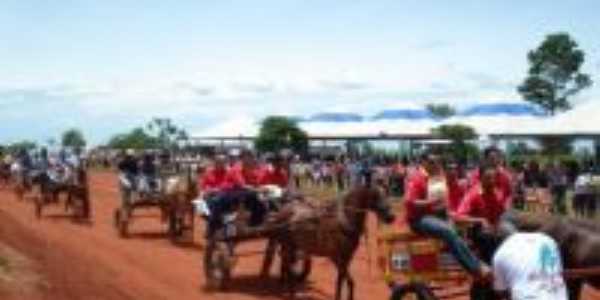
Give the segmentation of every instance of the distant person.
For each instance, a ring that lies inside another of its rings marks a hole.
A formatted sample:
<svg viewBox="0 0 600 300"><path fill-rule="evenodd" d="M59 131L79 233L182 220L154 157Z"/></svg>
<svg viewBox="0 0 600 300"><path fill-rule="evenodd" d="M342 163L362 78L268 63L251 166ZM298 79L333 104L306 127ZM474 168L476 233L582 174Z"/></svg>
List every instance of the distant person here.
<svg viewBox="0 0 600 300"><path fill-rule="evenodd" d="M549 169L548 174L553 201L553 211L556 213L563 214L563 216L566 212L565 198L568 185L568 179L566 171L564 167L559 163L555 162L551 168Z"/></svg>

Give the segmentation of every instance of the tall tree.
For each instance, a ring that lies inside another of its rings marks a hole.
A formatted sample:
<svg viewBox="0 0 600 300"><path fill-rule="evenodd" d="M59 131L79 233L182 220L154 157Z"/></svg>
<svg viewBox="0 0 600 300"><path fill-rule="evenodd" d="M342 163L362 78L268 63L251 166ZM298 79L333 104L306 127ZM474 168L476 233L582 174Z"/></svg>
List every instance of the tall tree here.
<svg viewBox="0 0 600 300"><path fill-rule="evenodd" d="M466 162L471 157L475 157L477 153L477 147L466 142L474 139L477 137L477 133L472 127L460 124L454 124L452 125L442 125L432 129L431 131L434 136L438 138L450 140L452 142L446 153L448 156L461 162Z"/></svg>
<svg viewBox="0 0 600 300"><path fill-rule="evenodd" d="M527 57L529 64L528 74L522 84L518 87L518 91L526 101L528 101L539 106L550 115L570 109L571 105L569 98L584 89L592 85L592 81L589 75L581 72L580 69L585 59L585 55L576 42L566 33L557 33L546 36L546 38L538 48L529 52Z"/></svg>
<svg viewBox="0 0 600 300"><path fill-rule="evenodd" d="M118 134L112 137L108 142L108 146L115 149L143 149L156 148L160 146L160 143L157 138L151 136L146 133L143 128L139 127L134 129L127 133L122 134Z"/></svg>
<svg viewBox="0 0 600 300"><path fill-rule="evenodd" d="M62 134L61 143L63 147L71 147L76 149L80 149L86 146L86 141L83 134L79 129L73 128L66 131Z"/></svg>
<svg viewBox="0 0 600 300"><path fill-rule="evenodd" d="M265 152L277 152L283 149L290 149L298 153L305 153L308 148L308 135L302 129L298 127L297 123L286 117L280 116L271 116L264 119L261 124L259 134L255 141L255 146L258 151Z"/></svg>
<svg viewBox="0 0 600 300"><path fill-rule="evenodd" d="M17 153L23 150L28 151L36 148L38 146L35 142L27 140L21 140L23 141L16 142L8 145L6 148L8 153Z"/></svg>
<svg viewBox="0 0 600 300"><path fill-rule="evenodd" d="M158 139L162 147L166 148L175 147L178 140L187 140L188 138L187 132L182 128L177 127L172 120L168 118L153 118L146 126L151 135Z"/></svg>
<svg viewBox="0 0 600 300"><path fill-rule="evenodd" d="M446 103L447 104L439 104L431 103L426 105L426 108L434 117L442 119L448 118L453 116L456 114L456 110L450 105Z"/></svg>

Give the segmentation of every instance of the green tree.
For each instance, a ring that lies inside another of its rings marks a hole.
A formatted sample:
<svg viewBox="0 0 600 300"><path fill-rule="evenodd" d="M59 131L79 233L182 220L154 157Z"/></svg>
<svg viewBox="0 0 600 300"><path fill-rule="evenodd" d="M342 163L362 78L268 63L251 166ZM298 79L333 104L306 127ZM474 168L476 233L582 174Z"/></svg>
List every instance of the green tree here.
<svg viewBox="0 0 600 300"><path fill-rule="evenodd" d="M568 154L572 153L572 145L573 139L568 137L560 136L546 136L538 139L539 144L541 147L542 153L546 155L557 155Z"/></svg>
<svg viewBox="0 0 600 300"><path fill-rule="evenodd" d="M23 150L29 151L30 150L34 149L38 146L35 142L27 140L21 140L23 141L16 142L8 145L6 148L8 153L17 153Z"/></svg>
<svg viewBox="0 0 600 300"><path fill-rule="evenodd" d="M290 149L298 153L305 153L308 148L308 135L302 129L298 127L297 123L287 117L279 116L271 116L264 119L261 124L259 134L255 141L255 146L258 151L265 152L277 152L283 149Z"/></svg>
<svg viewBox="0 0 600 300"><path fill-rule="evenodd" d="M167 118L158 118L154 117L146 126L147 130L151 132L149 133L156 138L160 143L163 148L177 147L177 141L182 140L187 140L188 136L187 132L182 128L175 125L171 119Z"/></svg>
<svg viewBox="0 0 600 300"><path fill-rule="evenodd" d="M437 104L431 103L426 105L426 109L435 117L437 118L444 119L454 116L456 114L456 110L451 105L447 104Z"/></svg>
<svg viewBox="0 0 600 300"><path fill-rule="evenodd" d="M82 132L78 129L73 128L66 131L62 134L61 142L63 147L71 147L76 149L80 149L86 146L86 141Z"/></svg>
<svg viewBox="0 0 600 300"><path fill-rule="evenodd" d="M445 154L448 156L461 162L466 162L471 157L475 157L477 154L477 149L474 145L467 143L470 140L477 138L477 133L472 127L460 124L453 124L451 125L442 125L432 129L431 131L434 136L441 139L446 139L451 141L451 145L446 149Z"/></svg>
<svg viewBox="0 0 600 300"><path fill-rule="evenodd" d="M522 84L518 87L518 91L525 100L539 106L546 111L549 115L553 115L557 112L567 110L571 108L569 98L584 89L592 85L592 81L588 75L581 72L580 69L585 59L585 55L576 42L566 33L557 33L546 36L546 38L538 48L529 52L527 57L529 64L528 74Z"/></svg>
<svg viewBox="0 0 600 300"><path fill-rule="evenodd" d="M134 129L127 133L114 135L108 142L108 147L116 149L145 149L156 148L160 146L160 141L156 138L151 136L145 132L143 128L139 127Z"/></svg>

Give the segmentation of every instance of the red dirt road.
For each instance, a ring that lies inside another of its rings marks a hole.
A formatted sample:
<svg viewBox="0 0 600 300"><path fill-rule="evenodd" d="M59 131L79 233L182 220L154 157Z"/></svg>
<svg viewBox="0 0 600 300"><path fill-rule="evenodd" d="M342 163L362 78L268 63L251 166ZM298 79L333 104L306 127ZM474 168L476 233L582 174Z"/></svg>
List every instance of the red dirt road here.
<svg viewBox="0 0 600 300"><path fill-rule="evenodd" d="M119 201L115 175L108 173L94 173L90 176L93 215L91 224L76 223L65 217L62 206L47 206L41 220L34 218L33 204L16 200L12 194L5 190L0 192L0 240L21 252L35 262L36 269L45 279L37 284L33 291L4 295L0 285L0 295L4 299L36 300L40 299L65 300L93 299L112 300L143 299L147 300L162 299L285 299L285 291L276 279L265 282L258 279L264 245L261 241L243 244L236 250L240 258L233 275L233 283L227 293L214 293L203 290L202 258L203 252L202 228L196 228L194 243L184 246L177 246L168 241L164 235L165 227L160 221L158 213L152 210L135 212L148 217L136 218L131 228L131 238L120 240L112 225L112 214ZM376 251L370 249L373 267L369 268L366 248L362 246L351 268L356 282L356 299L383 300L389 298L389 291L382 281L378 269L374 266ZM315 300L333 299L335 269L326 259L315 259L310 282L301 292L298 299ZM586 299L600 299L596 293L588 290Z"/></svg>

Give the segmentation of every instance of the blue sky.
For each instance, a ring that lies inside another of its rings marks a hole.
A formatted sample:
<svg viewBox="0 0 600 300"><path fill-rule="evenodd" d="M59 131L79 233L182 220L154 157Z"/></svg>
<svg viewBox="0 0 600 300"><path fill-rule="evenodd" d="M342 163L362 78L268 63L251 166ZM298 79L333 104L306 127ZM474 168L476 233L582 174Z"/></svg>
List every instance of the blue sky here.
<svg viewBox="0 0 600 300"><path fill-rule="evenodd" d="M430 102L449 102L459 106L475 102L520 100L514 89L526 73L526 51L537 46L548 33L568 31L587 53L585 69L596 81L600 71L600 41L598 37L600 2L596 1L369 1L257 1L83 1L0 1L0 139L0 143L25 138L43 141L72 126L80 127L94 144L105 141L113 134L143 123L154 116L170 117L194 133L229 118L257 118L274 113L305 115L325 111L352 111L367 114L394 107L412 106ZM578 96L578 102L599 98L599 84Z"/></svg>

